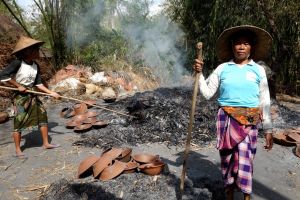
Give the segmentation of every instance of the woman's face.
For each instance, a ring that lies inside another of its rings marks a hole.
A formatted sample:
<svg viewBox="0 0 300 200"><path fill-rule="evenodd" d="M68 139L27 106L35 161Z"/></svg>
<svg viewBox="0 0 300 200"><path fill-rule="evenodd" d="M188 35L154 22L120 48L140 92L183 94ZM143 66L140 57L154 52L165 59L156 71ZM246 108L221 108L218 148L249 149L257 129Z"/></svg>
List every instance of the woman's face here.
<svg viewBox="0 0 300 200"><path fill-rule="evenodd" d="M232 45L234 57L236 61L244 61L248 60L249 56L250 56L251 48L250 39L242 36L234 40Z"/></svg>
<svg viewBox="0 0 300 200"><path fill-rule="evenodd" d="M24 50L24 54L23 54L25 59L29 61L35 60L35 59L39 58L39 48L35 46L28 48Z"/></svg>

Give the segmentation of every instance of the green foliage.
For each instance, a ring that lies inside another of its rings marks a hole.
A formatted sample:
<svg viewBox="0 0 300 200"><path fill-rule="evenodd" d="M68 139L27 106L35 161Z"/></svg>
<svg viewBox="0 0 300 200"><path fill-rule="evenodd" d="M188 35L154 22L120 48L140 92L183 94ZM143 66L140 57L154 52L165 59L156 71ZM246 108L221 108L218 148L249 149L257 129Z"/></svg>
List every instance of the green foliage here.
<svg viewBox="0 0 300 200"><path fill-rule="evenodd" d="M207 70L212 71L219 63L216 56L215 49L216 41L220 33L225 29L236 25L249 24L255 25L263 28L270 32L274 39L273 46L272 58L266 61L276 73L276 77L277 85L286 85L290 92L299 93L299 68L300 56L299 58L300 37L299 33L300 27L300 4L299 0L291 0L289 1L281 0L195 0L167 0L167 6L166 11L171 18L182 25L187 35L187 40L190 47L188 53L190 57L190 61L186 66L190 66L194 56L194 45L199 41L204 41L204 54Z"/></svg>
<svg viewBox="0 0 300 200"><path fill-rule="evenodd" d="M107 60L109 57L112 61L115 60L117 56L123 58L126 54L127 49L126 46L126 42L120 35L116 34L116 31L109 31L105 30L99 31L99 29L94 39L89 43L84 43L79 46L75 50L73 59L75 59L77 63L79 63L90 66L97 71L107 63L102 62Z"/></svg>

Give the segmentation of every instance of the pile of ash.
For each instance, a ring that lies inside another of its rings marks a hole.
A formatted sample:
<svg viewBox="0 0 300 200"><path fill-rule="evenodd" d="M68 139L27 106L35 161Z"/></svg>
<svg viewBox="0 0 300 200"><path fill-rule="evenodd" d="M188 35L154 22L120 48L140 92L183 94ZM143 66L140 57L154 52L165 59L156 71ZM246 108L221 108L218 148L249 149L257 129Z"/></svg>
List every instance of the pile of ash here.
<svg viewBox="0 0 300 200"><path fill-rule="evenodd" d="M98 118L110 121L110 125L104 128L87 132L82 135L82 139L74 144L93 147L98 146L104 148L115 146L134 145L148 143L164 142L168 145L181 145L185 143L186 136L188 129L191 107L192 89L181 86L180 88L160 88L154 91L149 91L142 93L138 93L131 97L121 100L110 105L109 108L124 112L128 112L137 118L124 117L110 112L101 112ZM215 138L215 123L214 119L217 112L218 107L215 100L205 101L199 97L196 108L192 142L198 145L203 145L207 144Z"/></svg>
<svg viewBox="0 0 300 200"><path fill-rule="evenodd" d="M190 116L192 92L191 88L185 87L179 87L175 88L160 88L153 91L138 93L131 97L121 100L109 105L109 108L123 112L128 112L137 118L126 117L110 112L100 112L99 119L110 120L110 125L104 128L87 132L82 135L82 139L76 142L75 145L81 145L93 147L97 146L101 148L107 148L115 146L130 146L140 144L162 142L169 146L181 145L185 144L188 128ZM215 98L207 101L203 97L198 96L195 114L195 118L192 136L192 143L196 144L200 146L205 146L215 139L215 122L218 106ZM274 121L275 128L279 128L299 126L299 121L300 113L292 111L284 107L279 105L277 101L272 100L272 105L276 105L279 115Z"/></svg>
<svg viewBox="0 0 300 200"><path fill-rule="evenodd" d="M105 182L86 179L80 182L76 181L71 181L64 179L54 183L45 191L41 198L43 200L52 200L61 199L68 200L79 199L104 200L108 199L112 200L127 199L136 200L145 199L149 200L178 199L180 195L179 186L180 181L173 175L169 174L165 174L158 177L149 176L142 174L123 174L115 180L107 181ZM188 179L185 185L185 189L181 199L185 199L212 200L210 199L220 200L225 198L223 189L222 188L222 183L218 181L213 181L206 178L192 180Z"/></svg>

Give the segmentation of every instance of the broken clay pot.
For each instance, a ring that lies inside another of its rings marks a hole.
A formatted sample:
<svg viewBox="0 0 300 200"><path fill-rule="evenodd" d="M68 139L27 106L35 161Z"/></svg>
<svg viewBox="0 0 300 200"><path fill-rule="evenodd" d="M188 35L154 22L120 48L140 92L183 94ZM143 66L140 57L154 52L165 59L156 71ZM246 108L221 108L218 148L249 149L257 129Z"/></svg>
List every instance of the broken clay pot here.
<svg viewBox="0 0 300 200"><path fill-rule="evenodd" d="M87 124L82 124L75 127L74 130L76 132L84 132L90 130L92 128L92 124L86 123Z"/></svg>
<svg viewBox="0 0 300 200"><path fill-rule="evenodd" d="M123 172L125 174L132 173L136 172L139 165L136 161L132 160L130 162L124 163L126 164Z"/></svg>
<svg viewBox="0 0 300 200"><path fill-rule="evenodd" d="M283 132L279 132L279 133L273 135L274 142L280 145L287 146L295 146L296 144L295 140L294 140L289 137L286 136L288 135Z"/></svg>
<svg viewBox="0 0 300 200"><path fill-rule="evenodd" d="M120 161L125 162L125 163L130 161L131 160L131 156L132 150L131 148L122 148L123 151L122 152L116 159Z"/></svg>
<svg viewBox="0 0 300 200"><path fill-rule="evenodd" d="M111 165L105 168L100 175L99 179L103 181L106 181L114 178L121 174L124 170L126 166L126 164L117 160L114 160Z"/></svg>
<svg viewBox="0 0 300 200"><path fill-rule="evenodd" d="M93 165L93 164L97 162L97 159L98 161L100 157L95 155L92 155L86 158L82 161L81 161L79 165L77 174L77 178L81 178L82 175L90 169Z"/></svg>

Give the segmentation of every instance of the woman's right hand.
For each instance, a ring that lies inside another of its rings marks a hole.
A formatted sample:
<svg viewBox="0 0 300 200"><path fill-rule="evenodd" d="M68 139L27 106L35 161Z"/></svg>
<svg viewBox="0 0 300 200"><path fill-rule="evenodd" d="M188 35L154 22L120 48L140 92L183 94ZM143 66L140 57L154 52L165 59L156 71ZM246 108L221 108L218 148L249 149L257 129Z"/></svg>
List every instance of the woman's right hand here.
<svg viewBox="0 0 300 200"><path fill-rule="evenodd" d="M28 88L26 88L21 85L17 87L19 88L18 89L21 93L25 93L27 89Z"/></svg>
<svg viewBox="0 0 300 200"><path fill-rule="evenodd" d="M198 73L202 73L203 65L203 63L204 65L203 60L195 59L194 62L193 67L194 71Z"/></svg>

